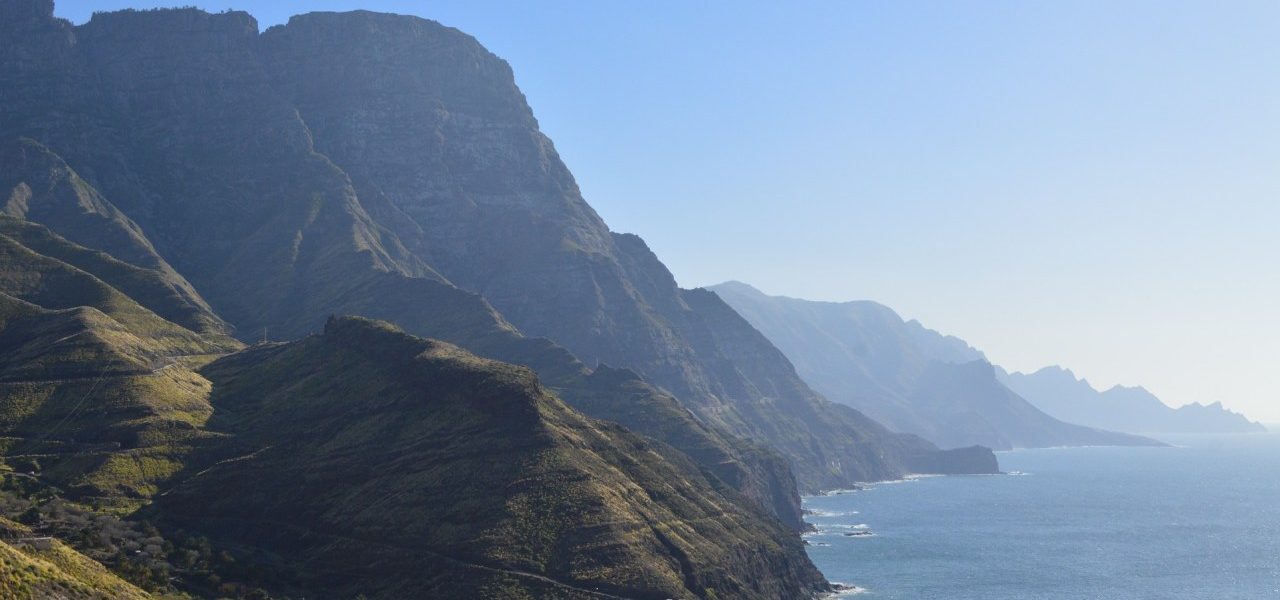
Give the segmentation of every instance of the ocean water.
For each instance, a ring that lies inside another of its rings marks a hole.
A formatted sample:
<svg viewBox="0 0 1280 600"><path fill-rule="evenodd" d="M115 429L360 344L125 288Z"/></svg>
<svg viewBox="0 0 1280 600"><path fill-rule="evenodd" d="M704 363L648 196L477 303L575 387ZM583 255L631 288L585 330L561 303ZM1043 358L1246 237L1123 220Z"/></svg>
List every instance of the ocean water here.
<svg viewBox="0 0 1280 600"><path fill-rule="evenodd" d="M1280 434L1160 436L1175 448L1088 448L1023 450L999 453L1000 467L1011 475L920 478L841 494L805 498L808 520L820 530L807 536L809 555L828 579L863 588L856 598L978 600L1280 599Z"/></svg>

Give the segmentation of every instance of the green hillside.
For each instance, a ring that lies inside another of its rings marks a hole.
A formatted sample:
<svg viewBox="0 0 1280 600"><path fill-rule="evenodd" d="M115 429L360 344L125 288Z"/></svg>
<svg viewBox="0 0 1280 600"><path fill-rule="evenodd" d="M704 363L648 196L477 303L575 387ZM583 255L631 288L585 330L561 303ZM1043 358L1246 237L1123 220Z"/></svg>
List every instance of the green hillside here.
<svg viewBox="0 0 1280 600"><path fill-rule="evenodd" d="M797 535L717 491L698 471L668 462L651 444L615 425L584 418L541 387L531 370L476 357L452 345L407 336L385 323L353 318L331 319L324 334L288 344L256 347L214 362L200 371L214 383L210 429L226 435L210 445L225 459L188 477L158 500L154 513L176 526L294 556L281 584L332 597L358 593L382 597L507 597L499 590L514 584L553 597L571 597L586 589L636 598L790 598L825 586L808 561Z"/></svg>

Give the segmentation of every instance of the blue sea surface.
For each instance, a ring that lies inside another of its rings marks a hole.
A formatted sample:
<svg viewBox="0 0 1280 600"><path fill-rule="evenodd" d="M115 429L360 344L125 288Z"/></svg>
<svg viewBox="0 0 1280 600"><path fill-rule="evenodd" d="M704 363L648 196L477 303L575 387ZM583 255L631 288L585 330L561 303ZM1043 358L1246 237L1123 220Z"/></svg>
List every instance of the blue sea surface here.
<svg viewBox="0 0 1280 600"><path fill-rule="evenodd" d="M978 600L1280 599L1280 433L1160 437L1174 448L1101 447L1010 451L997 454L1006 475L933 477L875 485L860 491L805 498L806 519L820 530L806 536L810 558L830 580L857 586L865 591L856 598Z"/></svg>

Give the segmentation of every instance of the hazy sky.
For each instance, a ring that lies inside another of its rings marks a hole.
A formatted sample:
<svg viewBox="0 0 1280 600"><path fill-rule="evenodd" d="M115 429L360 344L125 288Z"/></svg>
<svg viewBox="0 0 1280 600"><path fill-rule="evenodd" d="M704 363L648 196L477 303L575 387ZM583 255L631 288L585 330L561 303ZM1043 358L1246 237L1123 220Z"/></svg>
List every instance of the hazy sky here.
<svg viewBox="0 0 1280 600"><path fill-rule="evenodd" d="M419 14L465 30L510 62L539 120L576 176L588 200L615 230L641 234L687 288L738 278L771 293L823 300L874 299L941 331L961 336L1013 371L1062 363L1098 386L1143 384L1172 404L1218 400L1255 418L1280 423L1280 18L1280 2L1079 1L1061 2L527 2L357 0L196 2L208 10L250 10L266 28L298 12L357 8ZM175 4L134 1L58 0L58 14L81 23L95 10Z"/></svg>

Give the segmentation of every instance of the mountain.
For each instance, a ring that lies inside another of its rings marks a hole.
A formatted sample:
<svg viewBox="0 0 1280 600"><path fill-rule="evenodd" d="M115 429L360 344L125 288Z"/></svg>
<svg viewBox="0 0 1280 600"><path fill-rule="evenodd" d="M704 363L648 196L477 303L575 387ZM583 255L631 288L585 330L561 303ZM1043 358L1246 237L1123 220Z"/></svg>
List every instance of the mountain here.
<svg viewBox="0 0 1280 600"><path fill-rule="evenodd" d="M1151 433L1190 433L1257 432L1266 431L1265 427L1223 407L1219 401L1209 405L1191 404L1177 408L1170 407L1144 388L1117 386L1100 392L1087 381L1067 369L1052 365L1029 374L1016 372L1002 375L1006 385L1049 413L1062 418L1094 426L1124 431Z"/></svg>
<svg viewBox="0 0 1280 600"><path fill-rule="evenodd" d="M550 386L583 392L564 399L635 427L678 449L785 520L795 518L795 493L785 490L792 475L802 490L813 491L925 469L941 472L994 472L994 456L980 448L943 454L923 439L893 433L854 410L828 402L808 387L778 350L711 292L683 289L638 237L611 232L586 202L517 88L509 66L462 32L422 19L364 12L308 14L262 33L246 12L211 14L192 9L99 13L81 27L53 18L48 0L13 0L1 5L0 140L9 140L26 171L57 173L62 184L15 178L8 213L38 222L71 241L162 274L184 297L193 310L205 303L241 340L293 338L310 333L330 314L356 314L393 321L410 333L446 340L483 355L533 366ZM638 411L618 405L630 380L601 375L593 381L617 386L606 394L582 383L604 365L634 373L651 399L666 406L664 414L685 414L678 426L646 422ZM70 211L32 207L74 205L121 230L135 231L181 280L171 277L136 238L88 238ZM793 474L778 470L777 452Z"/></svg>
<svg viewBox="0 0 1280 600"><path fill-rule="evenodd" d="M770 451L699 423L671 397L633 377L605 366L598 377L575 358L548 341L525 339L480 297L435 280L385 278L375 272L367 288L368 295L329 308L364 312L415 324L421 329L479 350L490 356L537 367L560 394L591 415L617 421L640 433L659 438L688 455L798 530L803 526L795 480L786 461ZM143 253L156 268L143 268L118 260L106 252L84 248L31 221L0 215L0 252L8 268L0 267L0 290L59 309L93 305L125 323L136 320L133 313L146 313L144 329L170 330L196 344L196 332L177 327L177 322L206 333L205 339L220 341L217 346L196 351L206 353L239 347L226 333L225 324L189 286L154 253ZM18 140L13 155L23 156L23 176L10 178L14 193L31 188L27 181L77 181L76 187L91 203L66 202L66 213L84 218L100 209L116 218L96 218L99 228L124 232L125 249L152 249L150 241L61 160L31 140ZM54 194L24 194L22 206L48 209L59 204ZM81 236L106 248L119 251L120 245L100 242L103 236ZM49 169L40 171L25 165L35 156ZM48 218L62 230L78 231L59 218ZM86 363L64 363L78 370ZM380 298L376 306L369 306L368 298Z"/></svg>
<svg viewBox="0 0 1280 600"><path fill-rule="evenodd" d="M499 598L515 593L548 598L651 597L798 597L827 590L795 531L702 470L684 455L612 424L583 417L545 390L529 369L476 357L445 343L413 338L384 323L353 318L331 319L324 334L288 344L262 344L207 362L176 361L151 370L155 353L166 348L155 327L134 329L91 307L51 311L0 293L0 435L4 441L0 511L38 511L41 530L0 538L0 586L39 591L47 584L82 592L84 597L146 597L76 551L86 552L161 592L177 580L184 591L213 595L196 569L173 570L203 547L221 548L235 558L204 568L219 579L244 578L279 593L326 598L409 596ZM163 525L143 542L133 542L127 526L83 508L90 505L127 510L145 506L139 517ZM44 560L74 561L69 576L21 553L34 543L53 553ZM147 549L143 558L121 558L129 544ZM9 583L10 569L27 569L32 575ZM29 499L7 499L15 489Z"/></svg>
<svg viewBox="0 0 1280 600"><path fill-rule="evenodd" d="M853 407L893 429L919 435L943 447L981 445L999 449L1077 445L1142 445L1158 443L1153 440L1065 423L1043 412L1003 385L982 353L957 338L940 334L914 321L906 322L886 306L866 301L837 303L812 301L767 295L744 283L729 282L709 288L763 333L792 360L802 378L827 397Z"/></svg>
<svg viewBox="0 0 1280 600"><path fill-rule="evenodd" d="M183 537L206 535L225 548L271 563L271 575L256 574L254 584L315 597L442 595L449 597L504 597L514 591L547 598L602 597L586 588L633 597L773 597L794 597L827 589L793 529L711 476L678 451L575 412L541 387L529 370L478 358L446 344L413 338L381 323L356 319L332 319L325 333L296 343L255 346L202 367L210 354L228 351L194 333L174 339L178 328L90 275L30 252L4 256L4 293L50 289L57 293L26 295L33 300L87 302L75 308L49 309L0 292L0 433L5 441L5 490L27 488L32 498L58 498L130 510L156 500L145 515ZM13 590L41 590L46 583L97 597L145 597L87 557L67 576L37 560L28 568L20 550L0 545L0 555L13 549L13 566L36 574L12 584ZM302 548L261 536L263 521L280 528L291 515L294 531L305 527L317 544ZM29 533L65 560L81 555L66 545L77 539L98 541L81 517L72 538ZM648 392L623 371L598 370L583 377L602 390L616 389L606 378L630 382L629 391L643 409ZM387 560L388 544L392 539L416 559ZM38 285L54 277L78 277L74 285ZM252 518L260 525L236 529L229 524ZM131 565L106 553L115 569ZM166 574L173 556L156 560ZM36 519L55 521L56 508ZM89 584L70 580L92 574Z"/></svg>
<svg viewBox="0 0 1280 600"><path fill-rule="evenodd" d="M221 597L318 596L801 598L829 588L802 552L799 493L912 473L995 473L995 455L981 446L945 451L917 436L894 433L855 410L827 401L807 386L782 354L711 291L683 289L638 237L612 233L586 203L523 99L508 66L467 35L424 19L360 12L306 14L262 33L247 13L173 9L100 13L80 27L55 18L49 0L0 2L0 245L0 515L21 520L149 592Z"/></svg>
<svg viewBox="0 0 1280 600"><path fill-rule="evenodd" d="M37 482L33 498L61 497L110 506L145 506L145 517L184 537L200 534L237 553L272 565L269 576L258 574L254 584L309 597L507 597L511 592L549 598L648 597L796 597L825 590L827 585L808 561L798 534L673 451L614 425L584 417L544 390L530 370L473 356L451 345L411 337L383 323L351 318L330 320L324 334L289 344L258 345L201 367L178 361L151 370L157 352L166 350L162 328L121 323L92 307L52 311L0 294L0 365L0 433L6 439L4 461ZM94 562L84 559L105 576L74 586L92 597L131 597ZM20 590L67 578L37 561ZM76 556L62 541L43 532L19 536ZM80 518L77 539L98 540ZM33 485L10 474L2 489Z"/></svg>
<svg viewBox="0 0 1280 600"><path fill-rule="evenodd" d="M211 430L223 435L210 439L211 457L228 457L210 466L192 466L154 505L160 521L289 556L289 566L277 572L282 587L308 597L410 597L667 598L798 598L827 588L805 555L800 537L721 493L694 468L669 462L649 443L618 426L582 417L543 388L529 369L476 357L452 345L411 337L384 323L352 318L331 319L322 334L291 343L258 346L211 363L200 372L213 382Z"/></svg>
<svg viewBox="0 0 1280 600"><path fill-rule="evenodd" d="M189 10L103 14L81 29L52 18L47 1L0 4L0 73L6 84L0 229L0 432L4 442L4 511L31 517L57 543L70 543L147 590L250 596L263 587L320 596L341 589L383 598L412 593L466 597L609 597L610 590L636 597L797 597L828 589L803 552L798 491L789 458L700 419L673 396L626 367L585 364L549 340L525 336L478 294L455 286L368 215L344 173L311 145L307 127L261 79L256 26L241 13L216 16ZM247 492L270 488L300 473L329 479L305 513L359 511L360 528L340 520L293 523L362 542L297 547L209 521L211 515L262 516L264 506L288 513L304 499L278 505ZM523 370L362 321L332 321L335 330L289 345L261 345L242 351L230 332L255 340L262 325L276 335L300 335L315 327L304 320L331 312L376 314L539 369L548 387ZM996 468L983 450L943 454L919 441L883 432L895 444L894 469ZM354 424L371 429L356 445L368 457L317 454L315 433ZM440 510L413 520L388 505L360 508L365 491L390 488L404 508ZM97 63L113 51L129 54L138 20L151 28L147 60ZM515 402L492 414L454 420L495 389ZM413 561L391 563L370 530L413 547ZM135 63L175 74L173 90L141 89L157 74L129 71ZM297 380L280 357L323 365L309 380ZM338 362L347 369L309 396L297 395ZM303 558L348 568L346 579L312 569ZM447 399L410 410L410 400L448 389ZM204 65L198 90L186 90L192 59ZM394 447L383 434L410 430L416 434ZM434 527L445 516L474 529ZM634 431L581 415L575 408L616 421ZM261 413L236 421L237 410L251 405ZM364 405L399 394L397 403ZM253 503L231 503L227 490ZM391 468L412 455L411 469ZM315 427L287 427L290 418ZM164 531L144 531L151 519Z"/></svg>

